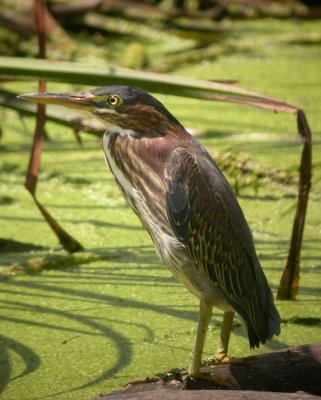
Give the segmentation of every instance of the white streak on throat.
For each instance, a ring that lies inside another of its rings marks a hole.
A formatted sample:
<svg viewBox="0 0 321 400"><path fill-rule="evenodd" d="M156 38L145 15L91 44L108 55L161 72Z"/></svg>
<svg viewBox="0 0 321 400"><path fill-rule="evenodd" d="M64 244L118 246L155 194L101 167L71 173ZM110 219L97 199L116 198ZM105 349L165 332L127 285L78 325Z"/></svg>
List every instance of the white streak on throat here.
<svg viewBox="0 0 321 400"><path fill-rule="evenodd" d="M117 165L113 156L110 151L109 147L110 135L106 133L105 133L103 137L103 149L105 154L105 158L111 171L117 182L126 193L133 199L137 198L138 195L137 190L133 187L131 183L126 177L121 170Z"/></svg>

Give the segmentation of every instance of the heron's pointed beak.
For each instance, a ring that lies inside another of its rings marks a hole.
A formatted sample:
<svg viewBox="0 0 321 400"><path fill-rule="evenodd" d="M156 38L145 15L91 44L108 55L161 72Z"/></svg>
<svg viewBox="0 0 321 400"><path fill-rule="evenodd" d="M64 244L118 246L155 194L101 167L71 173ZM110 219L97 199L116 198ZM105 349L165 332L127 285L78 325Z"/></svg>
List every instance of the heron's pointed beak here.
<svg viewBox="0 0 321 400"><path fill-rule="evenodd" d="M47 93L41 92L39 93L31 93L19 95L18 98L39 103L60 105L65 107L83 110L90 111L95 107L95 101L94 103L95 96L90 93Z"/></svg>

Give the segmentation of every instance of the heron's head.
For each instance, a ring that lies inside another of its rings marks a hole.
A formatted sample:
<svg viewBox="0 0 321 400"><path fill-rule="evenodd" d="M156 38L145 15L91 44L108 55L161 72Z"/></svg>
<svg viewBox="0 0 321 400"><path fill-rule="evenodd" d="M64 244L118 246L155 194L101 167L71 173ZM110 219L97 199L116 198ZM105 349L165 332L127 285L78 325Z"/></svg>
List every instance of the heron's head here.
<svg viewBox="0 0 321 400"><path fill-rule="evenodd" d="M182 127L176 119L160 102L144 90L138 88L126 86L107 86L80 93L33 93L20 95L19 98L47 104L54 104L81 110L88 111L105 123L107 131L120 133L125 132L131 132L139 136L164 136L175 128Z"/></svg>

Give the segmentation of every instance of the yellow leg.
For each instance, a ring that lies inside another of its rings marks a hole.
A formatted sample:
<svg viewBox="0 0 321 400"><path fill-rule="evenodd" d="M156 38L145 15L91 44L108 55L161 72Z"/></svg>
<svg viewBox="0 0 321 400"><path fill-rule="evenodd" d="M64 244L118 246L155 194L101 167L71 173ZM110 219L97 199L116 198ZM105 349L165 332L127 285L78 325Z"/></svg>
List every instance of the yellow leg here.
<svg viewBox="0 0 321 400"><path fill-rule="evenodd" d="M192 376L196 376L198 374L201 367L201 362L204 345L209 323L211 318L212 312L212 306L207 303L202 299L200 302L200 314L195 341L192 355L192 359L189 370L189 374Z"/></svg>
<svg viewBox="0 0 321 400"><path fill-rule="evenodd" d="M220 340L218 350L215 357L217 361L222 362L223 362L228 359L227 355L230 336L232 328L232 325L235 313L233 312L225 312L224 314L220 335Z"/></svg>

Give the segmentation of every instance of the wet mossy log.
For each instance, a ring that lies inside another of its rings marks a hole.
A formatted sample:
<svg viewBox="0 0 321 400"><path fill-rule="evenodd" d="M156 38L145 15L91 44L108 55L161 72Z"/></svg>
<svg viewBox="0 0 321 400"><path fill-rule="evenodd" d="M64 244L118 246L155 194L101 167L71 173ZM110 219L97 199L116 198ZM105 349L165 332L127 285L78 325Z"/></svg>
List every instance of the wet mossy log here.
<svg viewBox="0 0 321 400"><path fill-rule="evenodd" d="M222 364L203 367L201 371L216 379L216 383L221 381L222 385L206 380L198 379L185 385L180 380L180 375L184 376L184 371L177 371L166 374L162 374L160 379L149 379L141 381L122 390L99 398L99 400L158 400L163 399L174 400L246 400L281 399L306 400L319 399L321 395L321 343L298 346L279 350L247 358L246 364Z"/></svg>

